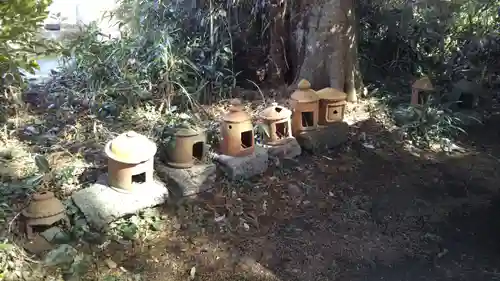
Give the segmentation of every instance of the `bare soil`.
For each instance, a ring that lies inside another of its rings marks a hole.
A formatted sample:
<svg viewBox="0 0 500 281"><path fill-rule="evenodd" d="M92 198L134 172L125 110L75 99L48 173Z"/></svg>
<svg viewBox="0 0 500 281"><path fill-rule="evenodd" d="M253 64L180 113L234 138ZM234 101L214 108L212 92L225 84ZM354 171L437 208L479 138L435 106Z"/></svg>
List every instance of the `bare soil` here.
<svg viewBox="0 0 500 281"><path fill-rule="evenodd" d="M348 281L379 280L500 280L499 227L496 216L500 214L500 198L497 193L500 176L500 139L495 121L481 127L468 129L469 134L459 143L465 150L449 154L426 151L409 151L406 145L373 118L356 123L350 127L351 141L324 155L311 155L304 153L299 159L278 161L265 174L243 182L229 182L221 176L212 191L202 196L179 199L161 207L165 223L164 229L134 241L114 241L105 245L84 244L80 247L95 258L84 280L137 280L160 281L196 280L215 281L272 280L291 281L344 280ZM63 130L57 147L75 153L82 153L87 161L102 168L101 145L82 140ZM86 115L61 116L61 110L44 115L45 122L65 120L70 125L73 116L88 126L81 130L96 138L96 120ZM99 168L86 173L90 182L99 172ZM118 131L110 124L103 124L110 131ZM38 144L34 150L48 150ZM136 129L138 121L128 124ZM110 266L108 259L118 266Z"/></svg>
<svg viewBox="0 0 500 281"><path fill-rule="evenodd" d="M114 243L102 253L104 259L109 256L123 268L114 271L138 274L147 280L187 280L192 272L195 280L395 280L500 280L499 230L500 201L498 186L500 161L493 156L498 150L498 134L483 127L478 135L473 129L461 144L466 150L460 153L444 154L422 153L419 157L409 153L395 137L371 118L352 127L352 141L326 155L303 155L299 159L282 161L264 175L246 182L231 183L221 180L211 193L199 198L189 198L165 207L164 211L168 218L169 224L156 238L126 246ZM362 131L374 148L365 145L356 138ZM102 265L95 265L97 274L113 271Z"/></svg>

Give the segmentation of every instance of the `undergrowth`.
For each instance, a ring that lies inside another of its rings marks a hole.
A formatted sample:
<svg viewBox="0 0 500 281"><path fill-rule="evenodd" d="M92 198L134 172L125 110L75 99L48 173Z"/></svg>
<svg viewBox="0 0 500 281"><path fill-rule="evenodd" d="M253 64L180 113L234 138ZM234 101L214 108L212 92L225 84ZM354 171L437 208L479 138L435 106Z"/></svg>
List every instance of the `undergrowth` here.
<svg viewBox="0 0 500 281"><path fill-rule="evenodd" d="M117 21L120 28L120 38L105 38L95 23L85 28L81 36L66 46L65 60L70 62L64 72L74 80L70 91L89 101L93 109L97 111L105 107L108 102L123 105L134 105L152 102L159 108L166 111L174 104L180 105L184 108L194 108L198 102L206 102L227 97L235 83L235 75L232 70L232 55L231 37L223 11L200 9L194 13L183 10L177 5L168 1L123 0L118 11L108 14L109 17Z"/></svg>
<svg viewBox="0 0 500 281"><path fill-rule="evenodd" d="M426 1L417 3L397 0L389 1L361 1L358 6L361 38L359 53L365 81L374 95L384 100L406 137L415 144L426 146L431 142L438 142L444 138L452 138L461 133L465 133L467 125L462 119L471 119L468 115L481 106L486 110L490 110L491 105L498 102L497 92L500 86L499 69L496 57L500 56L500 38L498 34L500 19L498 12L499 0ZM412 82L423 76L428 76L434 85L433 102L417 106L409 105ZM465 98L467 94L475 101L468 104Z"/></svg>

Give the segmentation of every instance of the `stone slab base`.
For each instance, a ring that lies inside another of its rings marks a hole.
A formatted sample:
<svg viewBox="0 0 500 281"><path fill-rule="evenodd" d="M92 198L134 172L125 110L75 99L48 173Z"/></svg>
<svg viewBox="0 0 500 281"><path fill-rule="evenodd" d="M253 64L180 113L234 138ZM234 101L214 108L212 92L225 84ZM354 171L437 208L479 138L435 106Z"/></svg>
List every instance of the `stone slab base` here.
<svg viewBox="0 0 500 281"><path fill-rule="evenodd" d="M181 197L188 196L200 193L212 188L214 182L216 177L216 165L212 163L210 164L197 164L190 168L182 169L173 168L159 163L155 164L155 170L160 178L168 183L169 190L173 195Z"/></svg>
<svg viewBox="0 0 500 281"><path fill-rule="evenodd" d="M220 167L226 174L230 179L235 180L245 179L257 175L264 173L267 170L269 158L267 149L260 146L256 146L253 154L243 157L235 157L224 155L217 155L214 157L216 161L220 163Z"/></svg>
<svg viewBox="0 0 500 281"><path fill-rule="evenodd" d="M167 200L169 192L163 183L157 181L147 184L144 183L135 185L133 191L129 192L124 192L107 186L106 181L106 176L102 176L95 184L73 193L72 199L75 204L82 212L90 225L97 230L105 230L111 222L126 215L133 214L143 209L162 204Z"/></svg>
<svg viewBox="0 0 500 281"><path fill-rule="evenodd" d="M349 127L346 122L337 122L339 123L334 123L328 126L322 126L315 130L307 131L302 132L295 137L302 148L303 149L309 151L313 153L321 153L325 152L329 149L331 149L344 143L348 140L348 131Z"/></svg>
<svg viewBox="0 0 500 281"><path fill-rule="evenodd" d="M267 146L269 145L264 145L262 146L268 150L269 157L273 157L281 159L290 159L294 158L298 156L302 153L302 151L301 147L295 138L292 137L285 143L281 145Z"/></svg>

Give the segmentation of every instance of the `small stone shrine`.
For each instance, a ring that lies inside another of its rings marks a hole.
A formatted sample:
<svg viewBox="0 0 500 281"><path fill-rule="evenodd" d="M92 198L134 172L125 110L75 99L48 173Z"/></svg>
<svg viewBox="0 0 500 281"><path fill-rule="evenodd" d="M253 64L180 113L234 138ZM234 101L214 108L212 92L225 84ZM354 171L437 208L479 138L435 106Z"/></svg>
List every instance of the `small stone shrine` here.
<svg viewBox="0 0 500 281"><path fill-rule="evenodd" d="M167 158L163 160L167 165L158 164L156 169L160 177L167 180L169 184L168 187L170 192L177 197L192 195L202 192L210 188L215 180L216 172L216 165L210 162L207 156L208 152L206 131L198 127L185 124L171 130L172 132L164 136L165 147L162 147Z"/></svg>
<svg viewBox="0 0 500 281"><path fill-rule="evenodd" d="M316 92L320 100L319 105L319 118L318 125L328 125L332 123L339 122L343 121L345 113L346 101L347 94L333 88L325 88Z"/></svg>
<svg viewBox="0 0 500 281"><path fill-rule="evenodd" d="M250 155L254 152L255 146L254 134L252 121L250 116L245 112L240 100L235 99L232 102L228 113L222 117L221 130L222 141L221 142L220 152L225 155L229 156L238 157Z"/></svg>
<svg viewBox="0 0 500 281"><path fill-rule="evenodd" d="M233 100L228 113L222 117L221 126L221 138L220 155L215 156L215 160L221 164L221 167L231 179L238 179L247 178L264 172L268 166L268 154L266 149L260 146L255 146L254 131L252 120L250 115L244 111L244 109L239 100Z"/></svg>
<svg viewBox="0 0 500 281"><path fill-rule="evenodd" d="M204 130L193 126L183 126L175 129L165 149L168 160L167 164L174 168L179 168L179 169L192 167L195 163L195 161L203 161L205 158L207 153L206 148L206 142L207 138Z"/></svg>
<svg viewBox="0 0 500 281"><path fill-rule="evenodd" d="M266 132L263 136L263 145L268 149L268 153L273 156L283 158L293 158L301 154L301 150L300 146L292 135L291 124L291 118L292 112L288 109L273 102L269 107L260 112L259 117L261 119L262 125L266 127Z"/></svg>
<svg viewBox="0 0 500 281"><path fill-rule="evenodd" d="M293 111L292 118L292 132L294 136L299 133L304 131L316 129L318 124L319 108L319 99L315 91L311 89L311 85L308 81L303 79L299 82L297 90L291 95L290 99L290 103Z"/></svg>
<svg viewBox="0 0 500 281"><path fill-rule="evenodd" d="M153 181L154 165L154 157L157 149L155 144L144 136L132 131L129 131L108 142L105 147L105 153L108 158L108 184L112 187L124 190L129 191L134 187L133 183L150 183Z"/></svg>
<svg viewBox="0 0 500 281"><path fill-rule="evenodd" d="M90 224L98 230L106 228L109 223L123 216L135 213L142 209L155 206L164 203L168 196L168 190L162 183L154 179L153 175L154 169L154 156L156 152L156 145L146 137L135 132L131 131L120 135L106 144L104 151L108 158L108 174L100 177L96 183L88 187L73 193L72 198L75 204L82 212Z"/></svg>
<svg viewBox="0 0 500 281"><path fill-rule="evenodd" d="M347 141L348 135L348 124L342 121L345 113L346 99L345 94L332 88L327 88L317 92L311 89L311 85L306 80L302 80L299 84L297 89L291 96L291 102L293 106L292 124L293 130L293 134L303 149L315 153L321 153L327 150L335 147Z"/></svg>
<svg viewBox="0 0 500 281"><path fill-rule="evenodd" d="M430 92L434 90L434 88L429 78L425 76L413 82L412 87L411 104L416 105L420 104L424 104L428 101L430 93Z"/></svg>
<svg viewBox="0 0 500 281"><path fill-rule="evenodd" d="M25 228L28 240L34 238L34 234L33 227L40 226L49 227L58 222L61 222L69 228L70 223L65 211L65 208L61 201L54 196L54 193L45 191L46 192L35 193L26 209L22 211L25 221Z"/></svg>

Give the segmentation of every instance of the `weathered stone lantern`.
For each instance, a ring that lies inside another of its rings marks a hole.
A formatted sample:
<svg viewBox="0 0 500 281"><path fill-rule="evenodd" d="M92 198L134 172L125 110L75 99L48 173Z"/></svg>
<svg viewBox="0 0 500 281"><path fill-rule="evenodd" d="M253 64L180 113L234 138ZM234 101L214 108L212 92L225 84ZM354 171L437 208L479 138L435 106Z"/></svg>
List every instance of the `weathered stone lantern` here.
<svg viewBox="0 0 500 281"><path fill-rule="evenodd" d="M336 122L342 122L345 114L346 100L347 94L333 88L325 88L316 92L320 100L319 103L319 116L318 125L327 125Z"/></svg>
<svg viewBox="0 0 500 281"><path fill-rule="evenodd" d="M418 104L425 104L427 101L429 96L429 92L434 90L434 88L429 78L427 77L422 77L414 82L412 86L412 89L411 104L417 105Z"/></svg>
<svg viewBox="0 0 500 281"><path fill-rule="evenodd" d="M222 154L235 157L241 157L249 155L254 152L255 146L253 127L251 116L246 113L243 109L244 109L239 100L233 100L228 112L222 119L221 130L222 140L220 149Z"/></svg>
<svg viewBox="0 0 500 281"><path fill-rule="evenodd" d="M61 201L55 197L52 192L41 192L39 193L35 193L26 209L23 210L22 213L26 220L26 234L29 239L33 238L33 226L50 226L58 222L62 222L68 226L69 226L69 220L65 212L65 208Z"/></svg>
<svg viewBox="0 0 500 281"><path fill-rule="evenodd" d="M166 148L167 157L168 161L167 164L175 168L189 168L193 166L196 160L201 161L205 158L207 152L205 148L207 138L204 130L196 127L190 127L186 126L184 127L175 128L171 138Z"/></svg>
<svg viewBox="0 0 500 281"><path fill-rule="evenodd" d="M105 152L108 158L108 184L112 187L128 191L132 191L134 184L141 183L153 183L154 161L154 157L157 149L155 144L146 137L135 132L130 131L120 135L113 140L107 143L105 147Z"/></svg>
<svg viewBox="0 0 500 281"><path fill-rule="evenodd" d="M317 128L318 122L319 99L315 91L310 88L311 86L308 81L303 79L298 83L298 88L291 96L290 102L292 107L293 112L292 117L292 131L294 135L298 134L300 132L310 130Z"/></svg>
<svg viewBox="0 0 500 281"><path fill-rule="evenodd" d="M262 121L263 125L267 127L269 135L264 135L264 144L271 145L280 145L290 140L292 136L291 129L291 118L292 112L288 109L282 106L280 106L276 103L272 103L272 105L260 112L259 116Z"/></svg>

